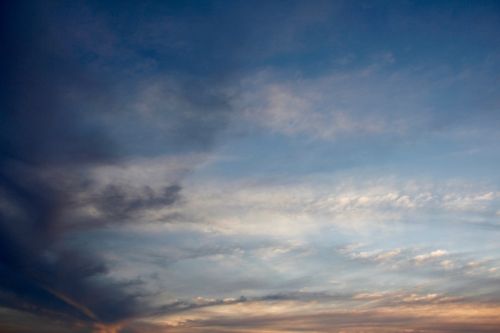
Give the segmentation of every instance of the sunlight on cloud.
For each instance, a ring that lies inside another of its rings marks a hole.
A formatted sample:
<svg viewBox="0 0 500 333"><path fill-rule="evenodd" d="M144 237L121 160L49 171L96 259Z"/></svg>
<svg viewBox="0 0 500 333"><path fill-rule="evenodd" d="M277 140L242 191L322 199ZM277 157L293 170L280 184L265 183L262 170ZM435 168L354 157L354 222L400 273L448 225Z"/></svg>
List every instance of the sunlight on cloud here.
<svg viewBox="0 0 500 333"><path fill-rule="evenodd" d="M310 332L321 331L357 332L361 329L365 332L392 332L430 330L444 331L455 328L459 325L466 328L483 327L485 332L493 332L494 326L500 324L496 314L500 309L498 305L492 304L471 303L444 297L435 294L421 295L414 294L404 295L387 295L383 297L364 295L355 295L351 301L355 303L366 302L364 306L358 306L354 308L346 302L342 307L338 307L333 303L284 301L278 302L247 302L231 305L216 306L178 315L169 316L164 319L153 319L154 324L167 327L174 332L203 332L213 330L240 332L288 332L297 330ZM382 298L385 302L390 298L394 299L385 304L369 303Z"/></svg>

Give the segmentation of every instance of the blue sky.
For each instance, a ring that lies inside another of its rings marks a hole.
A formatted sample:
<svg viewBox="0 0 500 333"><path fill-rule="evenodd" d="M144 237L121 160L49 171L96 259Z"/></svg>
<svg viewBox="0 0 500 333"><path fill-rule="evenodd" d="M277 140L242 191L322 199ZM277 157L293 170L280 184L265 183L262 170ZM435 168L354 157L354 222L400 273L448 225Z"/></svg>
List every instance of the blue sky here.
<svg viewBox="0 0 500 333"><path fill-rule="evenodd" d="M497 332L500 326L500 217L499 138L500 9L496 1L156 1L133 2L95 1L53 2L27 1L2 4L2 76L0 138L0 330L7 332L93 332L98 333L187 332Z"/></svg>

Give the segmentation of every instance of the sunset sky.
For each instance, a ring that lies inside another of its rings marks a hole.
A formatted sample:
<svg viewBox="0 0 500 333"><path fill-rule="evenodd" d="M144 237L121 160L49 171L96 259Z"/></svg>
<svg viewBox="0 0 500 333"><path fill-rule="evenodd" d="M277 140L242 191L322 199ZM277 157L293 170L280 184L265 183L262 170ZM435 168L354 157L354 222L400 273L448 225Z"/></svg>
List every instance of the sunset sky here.
<svg viewBox="0 0 500 333"><path fill-rule="evenodd" d="M423 333L500 332L500 1L201 1L3 1L1 5L0 146L0 333L247 333L322 332L353 333L418 332Z"/></svg>

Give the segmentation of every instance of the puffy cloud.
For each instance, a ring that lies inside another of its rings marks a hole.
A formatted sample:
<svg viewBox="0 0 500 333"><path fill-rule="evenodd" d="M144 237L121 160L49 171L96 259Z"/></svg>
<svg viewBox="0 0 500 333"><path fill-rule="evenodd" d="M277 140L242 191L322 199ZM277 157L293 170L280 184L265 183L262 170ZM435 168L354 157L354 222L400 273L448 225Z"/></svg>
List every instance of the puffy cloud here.
<svg viewBox="0 0 500 333"><path fill-rule="evenodd" d="M417 264L419 264L442 257L448 254L449 253L445 250L438 249L429 253L426 253L415 256L413 259Z"/></svg>

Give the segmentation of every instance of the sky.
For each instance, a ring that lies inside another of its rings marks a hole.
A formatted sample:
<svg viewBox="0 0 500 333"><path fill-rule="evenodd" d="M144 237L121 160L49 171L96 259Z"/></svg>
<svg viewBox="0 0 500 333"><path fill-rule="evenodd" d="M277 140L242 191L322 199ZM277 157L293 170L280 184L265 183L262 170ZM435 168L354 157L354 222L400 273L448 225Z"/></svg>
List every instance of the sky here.
<svg viewBox="0 0 500 333"><path fill-rule="evenodd" d="M500 3L496 1L239 1L5 1L1 3L0 150L0 331L7 333L255 333L312 332L360 333L399 332L442 333L500 331Z"/></svg>

